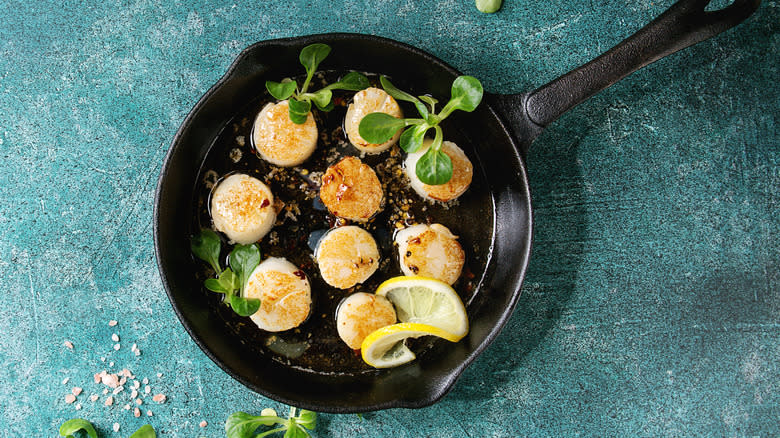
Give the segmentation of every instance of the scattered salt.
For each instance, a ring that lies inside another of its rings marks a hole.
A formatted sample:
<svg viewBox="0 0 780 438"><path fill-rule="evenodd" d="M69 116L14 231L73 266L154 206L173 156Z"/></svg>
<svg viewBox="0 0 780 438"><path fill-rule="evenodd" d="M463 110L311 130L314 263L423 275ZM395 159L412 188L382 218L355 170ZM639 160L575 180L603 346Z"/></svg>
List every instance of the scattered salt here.
<svg viewBox="0 0 780 438"><path fill-rule="evenodd" d="M93 402L98 401L96 400L100 397L96 394L92 394L94 395L90 395L89 399Z"/></svg>
<svg viewBox="0 0 780 438"><path fill-rule="evenodd" d="M140 406L141 404L142 406L143 400L141 398L137 398L139 399L136 399L136 404Z"/></svg>
<svg viewBox="0 0 780 438"><path fill-rule="evenodd" d="M113 405L114 400L112 396L109 396L106 400L104 404L105 406L109 406Z"/></svg>
<svg viewBox="0 0 780 438"><path fill-rule="evenodd" d="M165 395L160 393L153 396L153 401L160 403L164 403L166 399L166 397Z"/></svg>
<svg viewBox="0 0 780 438"><path fill-rule="evenodd" d="M155 375L159 378L163 377L162 376L162 373L158 373Z"/></svg>
<svg viewBox="0 0 780 438"><path fill-rule="evenodd" d="M63 379L62 383L63 385L67 384L70 379L67 377L64 379Z"/></svg>
<svg viewBox="0 0 780 438"><path fill-rule="evenodd" d="M118 432L120 430L120 426L119 423L114 423L113 426L113 430L114 432Z"/></svg>
<svg viewBox="0 0 780 438"><path fill-rule="evenodd" d="M125 404L127 405L124 405L123 409L125 410L129 410L131 409L131 405L129 404Z"/></svg>
<svg viewBox="0 0 780 438"><path fill-rule="evenodd" d="M148 378L144 378L142 381L142 382L144 385L148 385L149 381Z"/></svg>
<svg viewBox="0 0 780 438"><path fill-rule="evenodd" d="M108 325L112 327L117 325L118 322L115 320L110 320L108 324Z"/></svg>
<svg viewBox="0 0 780 438"><path fill-rule="evenodd" d="M115 348L113 349L117 351L121 348L119 343L115 344L113 348Z"/></svg>
<svg viewBox="0 0 780 438"><path fill-rule="evenodd" d="M75 407L76 410L81 410L82 406L80 403L78 404L76 404Z"/></svg>
<svg viewBox="0 0 780 438"><path fill-rule="evenodd" d="M73 403L76 399L75 395L69 394L65 396L65 402L69 404Z"/></svg>
<svg viewBox="0 0 780 438"><path fill-rule="evenodd" d="M138 393L134 388L131 393L131 398L135 399L138 395Z"/></svg>
<svg viewBox="0 0 780 438"><path fill-rule="evenodd" d="M206 427L208 423L204 420L199 423L199 425L201 428L205 428Z"/></svg>
<svg viewBox="0 0 780 438"><path fill-rule="evenodd" d="M77 396L81 394L83 390L79 387L73 387L72 390L72 394L75 396Z"/></svg>
<svg viewBox="0 0 780 438"><path fill-rule="evenodd" d="M141 413L139 408L135 408L133 412L134 413L134 417L140 417Z"/></svg>
<svg viewBox="0 0 780 438"><path fill-rule="evenodd" d="M72 350L74 347L73 343L67 340L65 342L64 340L64 345L68 348Z"/></svg>
<svg viewBox="0 0 780 438"><path fill-rule="evenodd" d="M149 386L145 386L144 391L145 394L149 394L151 392L151 388Z"/></svg>
<svg viewBox="0 0 780 438"><path fill-rule="evenodd" d="M118 334L115 333L111 335L111 338L113 342L119 342L119 338Z"/></svg>
<svg viewBox="0 0 780 438"><path fill-rule="evenodd" d="M147 416L151 417L152 415L153 417L153 414L151 410L148 410L147 412Z"/></svg>

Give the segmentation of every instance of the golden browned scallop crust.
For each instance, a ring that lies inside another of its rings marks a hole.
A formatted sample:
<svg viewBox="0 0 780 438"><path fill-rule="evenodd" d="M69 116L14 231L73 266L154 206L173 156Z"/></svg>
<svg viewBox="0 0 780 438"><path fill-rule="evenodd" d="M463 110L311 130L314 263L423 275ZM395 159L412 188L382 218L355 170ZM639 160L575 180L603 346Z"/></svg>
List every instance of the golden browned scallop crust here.
<svg viewBox="0 0 780 438"><path fill-rule="evenodd" d="M451 179L447 183L439 185L428 185L420 182L415 173L416 163L422 155L429 147L432 140L426 140L422 150L408 156L406 163L405 169L411 181L411 184L417 193L426 198L438 201L447 202L455 199L461 195L468 189L473 177L473 168L472 164L466 155L455 143L448 141L443 141L442 151L449 156L452 162L453 170L453 174Z"/></svg>
<svg viewBox="0 0 780 438"><path fill-rule="evenodd" d="M259 265L248 279L244 294L248 298L257 298L261 300L261 308L251 316L252 321L261 329L273 332L288 330L298 326L305 321L311 310L311 297L310 286L305 274L291 263L282 258L269 258Z"/></svg>
<svg viewBox="0 0 780 438"><path fill-rule="evenodd" d="M315 149L318 137L318 129L310 111L304 124L296 124L289 119L288 101L283 101L276 104L270 103L265 106L258 115L254 123L252 136L255 148L263 159L277 166L287 167L299 165L311 155Z"/></svg>
<svg viewBox="0 0 780 438"><path fill-rule="evenodd" d="M433 224L429 226L423 225L417 225L401 231L397 235L396 240L399 246L399 253L402 271L407 275L416 275L438 279L449 284L453 284L458 279L465 261L465 254L461 246L449 229L439 224Z"/></svg>
<svg viewBox="0 0 780 438"><path fill-rule="evenodd" d="M315 255L323 280L330 285L338 288L345 289L349 288L368 279L379 268L379 252L376 242L370 233L357 226L345 226L331 230L324 235L317 248Z"/></svg>
<svg viewBox="0 0 780 438"><path fill-rule="evenodd" d="M320 189L320 198L329 211L336 216L359 222L366 222L379 211L383 197L382 186L375 172L371 168L356 157L345 157L339 162L329 167L322 178L322 185Z"/></svg>
<svg viewBox="0 0 780 438"><path fill-rule="evenodd" d="M353 101L348 107L345 119L345 129L351 143L360 150L369 154L377 154L387 149L397 142L401 133L401 129L389 140L380 144L369 143L360 136L359 131L359 125L362 118L371 113L376 112L380 112L385 113L397 118L403 118L401 109L395 99L383 90L378 88L371 87L358 92L354 96Z"/></svg>
<svg viewBox="0 0 780 438"><path fill-rule="evenodd" d="M233 241L243 244L253 243L261 239L272 227L275 221L276 214L273 208L274 199L269 187L259 180L246 174L233 174L221 181L215 188L211 198L210 212L216 229L224 233Z"/></svg>
<svg viewBox="0 0 780 438"><path fill-rule="evenodd" d="M348 297L339 305L337 313L337 330L341 339L352 349L360 349L363 341L367 336L378 329L396 323L396 314L392 303L384 297L363 292L359 292Z"/></svg>

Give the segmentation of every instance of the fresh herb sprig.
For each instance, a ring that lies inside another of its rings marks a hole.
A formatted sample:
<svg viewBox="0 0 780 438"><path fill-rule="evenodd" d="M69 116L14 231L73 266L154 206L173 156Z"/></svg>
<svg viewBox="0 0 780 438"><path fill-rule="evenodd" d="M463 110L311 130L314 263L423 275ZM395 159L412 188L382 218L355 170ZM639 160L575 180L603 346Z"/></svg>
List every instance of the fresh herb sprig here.
<svg viewBox="0 0 780 438"><path fill-rule="evenodd" d="M289 114L290 120L297 124L305 123L313 102L319 109L326 112L331 111L334 107L332 100L332 91L337 89L355 91L359 91L370 86L368 79L363 75L357 72L350 72L338 81L315 92L308 92L309 85L320 63L329 55L331 48L325 44L317 43L305 47L300 51L299 60L306 70L307 76L300 88L295 80L287 78L280 82L266 81L266 88L273 97L280 100L288 100Z"/></svg>
<svg viewBox="0 0 780 438"><path fill-rule="evenodd" d="M417 152L423 145L425 135L429 130L434 129L434 138L430 148L417 162L415 173L422 182L429 185L438 185L447 183L451 179L453 171L451 159L441 149L443 142L443 133L440 123L456 110L473 112L482 100L483 88L479 80L470 76L460 76L455 79L451 88L451 98L438 113L435 112L438 101L430 96L414 96L398 89L383 75L380 80L385 91L397 100L412 102L422 118L397 118L385 113L377 112L366 115L359 124L359 134L367 141L373 143L384 143L393 137L399 129L406 127L399 140L400 147L408 153Z"/></svg>
<svg viewBox="0 0 780 438"><path fill-rule="evenodd" d="M235 412L228 417L225 425L225 429L227 438L259 438L278 433L284 432L284 438L303 438L310 437L308 430L313 430L316 426L316 419L317 413L303 409L298 412L297 408L291 407L288 417L285 419L275 415L266 415L254 416L244 412ZM279 426L266 431L258 432L258 428L262 426L275 426Z"/></svg>
<svg viewBox="0 0 780 438"><path fill-rule="evenodd" d="M198 258L208 262L218 277L205 280L204 286L211 291L226 294L225 303L231 307L235 313L241 316L249 316L257 312L261 304L259 299L243 297L243 292L247 281L252 272L260 262L261 256L259 248L256 244L246 245L238 245L229 253L228 262L230 266L223 270L220 265L219 258L221 250L221 240L215 232L209 229L203 229L191 239L191 250Z"/></svg>
<svg viewBox="0 0 780 438"><path fill-rule="evenodd" d="M60 428L59 431L60 436L68 438L74 438L76 433L80 431L84 432L91 438L98 438L98 434L93 426L89 421L79 418L74 418L63 423ZM137 430L128 438L156 438L156 433L153 427L147 424Z"/></svg>

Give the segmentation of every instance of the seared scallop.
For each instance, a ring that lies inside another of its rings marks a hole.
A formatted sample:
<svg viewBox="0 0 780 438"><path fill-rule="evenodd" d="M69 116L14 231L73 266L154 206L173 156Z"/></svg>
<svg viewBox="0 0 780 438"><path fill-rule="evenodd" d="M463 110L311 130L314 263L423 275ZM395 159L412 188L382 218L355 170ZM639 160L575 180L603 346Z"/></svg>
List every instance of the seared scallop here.
<svg viewBox="0 0 780 438"><path fill-rule="evenodd" d="M272 332L276 332L288 330L298 326L304 322L310 314L311 306L311 290L309 282L304 272L285 259L272 257L267 259L258 265L249 277L244 292L245 298L256 298L261 300L261 305L258 311L249 318L261 329Z"/></svg>
<svg viewBox="0 0 780 438"><path fill-rule="evenodd" d="M289 119L288 100L277 103L269 103L261 110L255 120L252 133L254 145L261 157L272 164L283 167L289 167L299 165L311 155L315 149L318 137L318 130L311 112L309 112L305 124L296 124Z"/></svg>
<svg viewBox="0 0 780 438"><path fill-rule="evenodd" d="M375 215L379 211L383 196L382 186L375 172L371 168L356 157L345 157L339 162L329 167L322 178L322 185L320 189L320 198L329 211L336 216L359 222L365 222Z"/></svg>
<svg viewBox="0 0 780 438"><path fill-rule="evenodd" d="M439 185L428 185L423 183L417 176L415 171L417 163L422 156L429 148L432 140L426 139L423 146L419 151L408 155L405 161L405 172L410 179L412 188L422 197L429 200L447 202L456 199L467 190L472 180L473 174L473 165L463 151L455 143L448 141L444 141L441 150L451 159L453 168L453 174L451 179L447 183Z"/></svg>
<svg viewBox="0 0 780 438"><path fill-rule="evenodd" d="M415 275L433 278L453 285L460 275L465 259L465 254L455 235L446 227L440 224L416 225L403 229L396 234L395 240L398 245L400 266L405 275Z"/></svg>
<svg viewBox="0 0 780 438"><path fill-rule="evenodd" d="M211 196L210 212L215 228L225 234L229 239L240 244L248 244L258 241L269 232L275 222L276 214L273 205L275 200L269 187L258 179L245 174L233 174L218 183Z"/></svg>
<svg viewBox="0 0 780 438"><path fill-rule="evenodd" d="M337 330L341 339L352 349L360 349L363 341L368 335L378 329L396 323L396 315L393 305L385 297L363 292L358 292L344 299L340 304L337 310Z"/></svg>
<svg viewBox="0 0 780 438"><path fill-rule="evenodd" d="M380 144L369 143L360 136L359 131L359 125L362 118L371 113L376 112L380 112L385 113L397 118L403 118L401 109L395 99L382 89L372 87L363 90L356 93L351 104L348 107L345 119L345 129L351 143L358 149L369 154L377 154L386 150L397 142L401 133L400 129L390 140Z"/></svg>
<svg viewBox="0 0 780 438"><path fill-rule="evenodd" d="M342 289L349 288L368 279L377 269L379 265L379 252L376 242L370 233L357 226L345 226L330 230L322 237L315 251L315 258L318 264L323 280L330 285Z"/></svg>

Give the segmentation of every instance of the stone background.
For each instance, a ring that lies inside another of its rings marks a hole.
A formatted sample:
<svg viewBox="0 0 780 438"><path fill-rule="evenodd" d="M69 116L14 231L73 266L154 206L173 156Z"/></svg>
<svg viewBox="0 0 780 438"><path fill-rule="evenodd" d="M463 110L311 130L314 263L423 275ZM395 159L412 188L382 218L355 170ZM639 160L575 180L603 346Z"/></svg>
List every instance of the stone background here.
<svg viewBox="0 0 780 438"><path fill-rule="evenodd" d="M416 45L481 80L491 92L521 92L540 85L601 53L667 9L671 0L507 0L501 12L484 16L467 0L375 0L258 2L126 0L37 2L4 0L0 4L0 271L3 293L0 307L0 435L12 437L55 436L61 422L76 415L91 420L105 437L126 436L147 421L164 437L223 437L223 422L232 411L283 407L244 388L224 373L199 350L180 325L162 289L153 252L152 205L159 170L174 133L194 103L222 75L240 50L258 40L334 31L371 33ZM612 436L776 436L780 431L780 136L777 129L780 97L780 4L765 0L755 15L741 26L634 74L557 120L535 143L527 159L535 204L535 247L521 300L505 330L438 405L418 410L390 410L363 415L320 415L317 437ZM110 408L86 399L97 390L91 377L111 362L150 379L153 390L169 396L162 406L145 399L154 416L137 419L122 408L127 392ZM79 412L64 400L72 385L85 388ZM122 348L115 352L110 336L118 332ZM143 353L136 357L129 349L134 342Z"/></svg>

